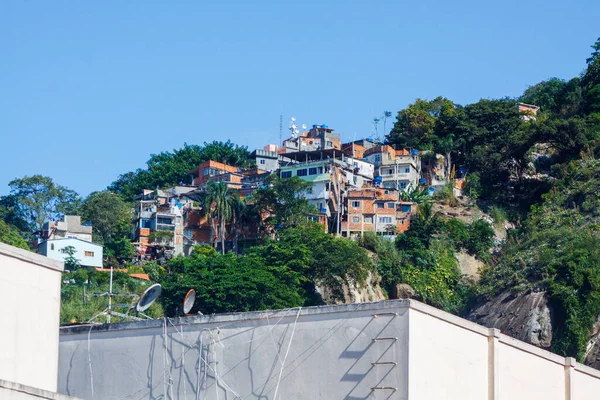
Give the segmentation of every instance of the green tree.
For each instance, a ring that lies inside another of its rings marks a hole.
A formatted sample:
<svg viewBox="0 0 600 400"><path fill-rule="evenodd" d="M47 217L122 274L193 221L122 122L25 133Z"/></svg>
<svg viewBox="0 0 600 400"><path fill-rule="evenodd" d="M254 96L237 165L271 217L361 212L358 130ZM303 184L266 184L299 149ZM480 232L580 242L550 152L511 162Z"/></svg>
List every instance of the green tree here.
<svg viewBox="0 0 600 400"><path fill-rule="evenodd" d="M83 202L81 209L81 213L82 219L92 224L94 242L101 244L106 244L130 235L131 229L132 211L132 206L124 201L121 197L114 193L109 191L92 192Z"/></svg>
<svg viewBox="0 0 600 400"><path fill-rule="evenodd" d="M214 141L210 143L205 142L203 146L186 144L180 149L153 154L147 162L147 168L138 170L120 175L118 179L107 188L126 199L130 200L144 189L152 189L191 183L192 179L189 171L197 167L200 163L211 160L241 167L251 167L252 163L249 159L250 153L246 147L235 145L230 140L226 142Z"/></svg>
<svg viewBox="0 0 600 400"><path fill-rule="evenodd" d="M393 128L387 138L388 143L404 147L412 147L422 149L431 149L435 140L436 130L439 132L444 130L446 125L451 119L455 112L455 107L453 102L443 97L438 97L430 102L419 98L407 108L398 112L397 119Z"/></svg>
<svg viewBox="0 0 600 400"><path fill-rule="evenodd" d="M20 248L24 249L29 250L29 247L26 240L21 236L17 230L13 228L2 220L0 218L0 242L4 243Z"/></svg>
<svg viewBox="0 0 600 400"><path fill-rule="evenodd" d="M135 254L135 250L129 239L132 227L132 206L124 201L121 196L109 191L92 192L83 202L81 209L82 219L92 224L94 242L103 245L105 249L105 255L109 260L111 264L117 264L123 261L130 260Z"/></svg>
<svg viewBox="0 0 600 400"><path fill-rule="evenodd" d="M38 175L34 175L12 180L9 184L10 195L14 198L16 217L26 221L31 232L40 231L46 221L59 218L62 215L68 213L76 213L81 203L81 199L77 193L65 187L54 183L51 178Z"/></svg>
<svg viewBox="0 0 600 400"><path fill-rule="evenodd" d="M232 204L233 193L230 191L226 182L219 182L209 181L206 188L206 194L204 198L204 208L211 224L211 228L216 235L212 235L219 238L221 243L221 248L222 254L225 254L225 241L227 232L226 227L232 216ZM214 243L216 249L216 240Z"/></svg>
<svg viewBox="0 0 600 400"><path fill-rule="evenodd" d="M75 255L77 252L76 248L73 246L66 246L59 251L67 255L66 256L64 260L65 268L66 269L72 271L77 269L80 268L80 260L75 257Z"/></svg>
<svg viewBox="0 0 600 400"><path fill-rule="evenodd" d="M172 273L165 276L161 283L163 290L161 300L168 315L173 316L181 313L181 303L187 290L193 287L196 291L196 305L191 312L201 311L205 313L237 312L294 307L302 305L303 301L299 293L299 280L297 274L284 267L272 266L268 264L258 255L238 256L231 252L225 255L200 249L200 251L194 251L190 257L178 257L169 262Z"/></svg>
<svg viewBox="0 0 600 400"><path fill-rule="evenodd" d="M255 205L256 209L263 215L267 216L266 222L279 228L286 228L301 225L307 223L307 216L314 210L304 196L312 184L296 177L282 179L273 174L267 180L264 187L257 189L252 196L252 201Z"/></svg>

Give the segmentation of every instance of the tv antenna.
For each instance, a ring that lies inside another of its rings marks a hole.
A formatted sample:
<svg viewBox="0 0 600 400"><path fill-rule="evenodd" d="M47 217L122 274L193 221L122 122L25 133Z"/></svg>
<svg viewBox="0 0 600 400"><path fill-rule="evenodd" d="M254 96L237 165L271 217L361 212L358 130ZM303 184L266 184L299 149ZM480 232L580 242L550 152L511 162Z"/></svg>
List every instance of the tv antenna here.
<svg viewBox="0 0 600 400"><path fill-rule="evenodd" d="M295 117L292 117L290 123L289 129L291 133L291 137L294 139L296 139L298 137L299 131L297 124L296 126L296 121Z"/></svg>
<svg viewBox="0 0 600 400"><path fill-rule="evenodd" d="M129 319L127 320L141 321L152 318L144 314L143 311L147 310L156 300L159 296L162 290L161 285L157 283L152 285L140 296L138 294L120 293L113 293L113 267L111 267L110 271L109 292L91 294L94 297L99 297L108 296L108 301L107 308L93 316L88 322L92 322L101 315L106 315L107 323L111 323L111 316L121 317L124 320ZM113 304L112 297L125 297L138 298L137 302L134 307L133 301L131 304ZM128 310L124 313L120 312L114 310L114 307L123 307ZM135 313L141 315L143 318L129 314L132 309L135 310Z"/></svg>
<svg viewBox="0 0 600 400"><path fill-rule="evenodd" d="M193 307L196 299L196 292L194 289L190 289L186 294L183 301L182 306L183 314L187 316Z"/></svg>

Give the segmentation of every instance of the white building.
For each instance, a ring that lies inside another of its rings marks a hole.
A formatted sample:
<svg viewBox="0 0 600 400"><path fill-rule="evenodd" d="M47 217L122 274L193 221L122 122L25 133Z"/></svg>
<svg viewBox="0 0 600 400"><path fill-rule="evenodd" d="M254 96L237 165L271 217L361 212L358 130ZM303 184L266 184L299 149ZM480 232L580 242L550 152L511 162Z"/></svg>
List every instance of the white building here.
<svg viewBox="0 0 600 400"><path fill-rule="evenodd" d="M376 177L381 177L383 187L404 190L410 187L415 187L418 185L421 171L421 161L417 151L401 150L396 150L387 145L380 145L364 151L364 160L374 164Z"/></svg>
<svg viewBox="0 0 600 400"><path fill-rule="evenodd" d="M79 260L81 266L90 267L103 267L103 246L84 240L73 238L64 238L62 239L49 239L39 244L37 249L39 253L53 260L63 261L69 256L65 251L66 247L71 246L75 248L75 252L74 257Z"/></svg>
<svg viewBox="0 0 600 400"><path fill-rule="evenodd" d="M56 394L57 384L59 349L59 333L62 262L52 260L35 253L0 243L0 313L2 320L0 327L0 400L53 399L66 399L68 397Z"/></svg>

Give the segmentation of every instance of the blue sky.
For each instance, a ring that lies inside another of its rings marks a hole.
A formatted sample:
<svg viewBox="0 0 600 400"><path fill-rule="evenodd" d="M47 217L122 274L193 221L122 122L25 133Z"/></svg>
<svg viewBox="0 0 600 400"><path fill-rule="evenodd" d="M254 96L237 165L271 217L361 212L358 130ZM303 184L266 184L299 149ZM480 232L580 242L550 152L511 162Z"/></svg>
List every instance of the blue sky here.
<svg viewBox="0 0 600 400"><path fill-rule="evenodd" d="M279 141L279 115L284 114L284 129L292 115L306 124L326 123L346 138L368 136L372 129L371 118L387 110L395 113L418 97L431 98L442 95L464 105L482 98L516 96L529 86L552 76L568 79L583 71L590 47L600 35L600 4L597 0L463 1L236 1L135 1L5 0L0 2L0 136L3 150L0 159L0 194L7 194L10 179L40 173L83 194L102 189L122 173L144 166L150 154L180 147L184 144L227 139L254 148Z"/></svg>

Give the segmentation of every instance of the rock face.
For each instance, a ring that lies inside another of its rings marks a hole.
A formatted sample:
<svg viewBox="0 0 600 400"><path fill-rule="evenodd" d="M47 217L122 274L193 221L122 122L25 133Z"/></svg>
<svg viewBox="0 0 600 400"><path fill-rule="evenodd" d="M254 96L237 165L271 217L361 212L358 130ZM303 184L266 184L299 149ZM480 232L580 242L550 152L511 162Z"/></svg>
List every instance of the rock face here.
<svg viewBox="0 0 600 400"><path fill-rule="evenodd" d="M458 262L458 267L461 273L468 276L477 282L480 277L480 270L484 266L483 262L479 260L473 256L469 255L466 251L457 252L455 256Z"/></svg>
<svg viewBox="0 0 600 400"><path fill-rule="evenodd" d="M552 311L548 303L544 292L527 291L514 294L508 291L474 308L467 318L472 321L485 326L499 329L504 333L522 341L544 348L549 348L552 340Z"/></svg>
<svg viewBox="0 0 600 400"><path fill-rule="evenodd" d="M369 274L364 285L358 285L354 283L349 285L343 284L344 297L344 301L340 301L333 299L331 291L328 287L318 284L317 289L326 304L341 304L358 303L388 300L380 286L380 278L377 274L369 273Z"/></svg>
<svg viewBox="0 0 600 400"><path fill-rule="evenodd" d="M588 342L586 348L585 360L585 364L594 368L600 369L600 317L596 323L595 323L590 340Z"/></svg>

